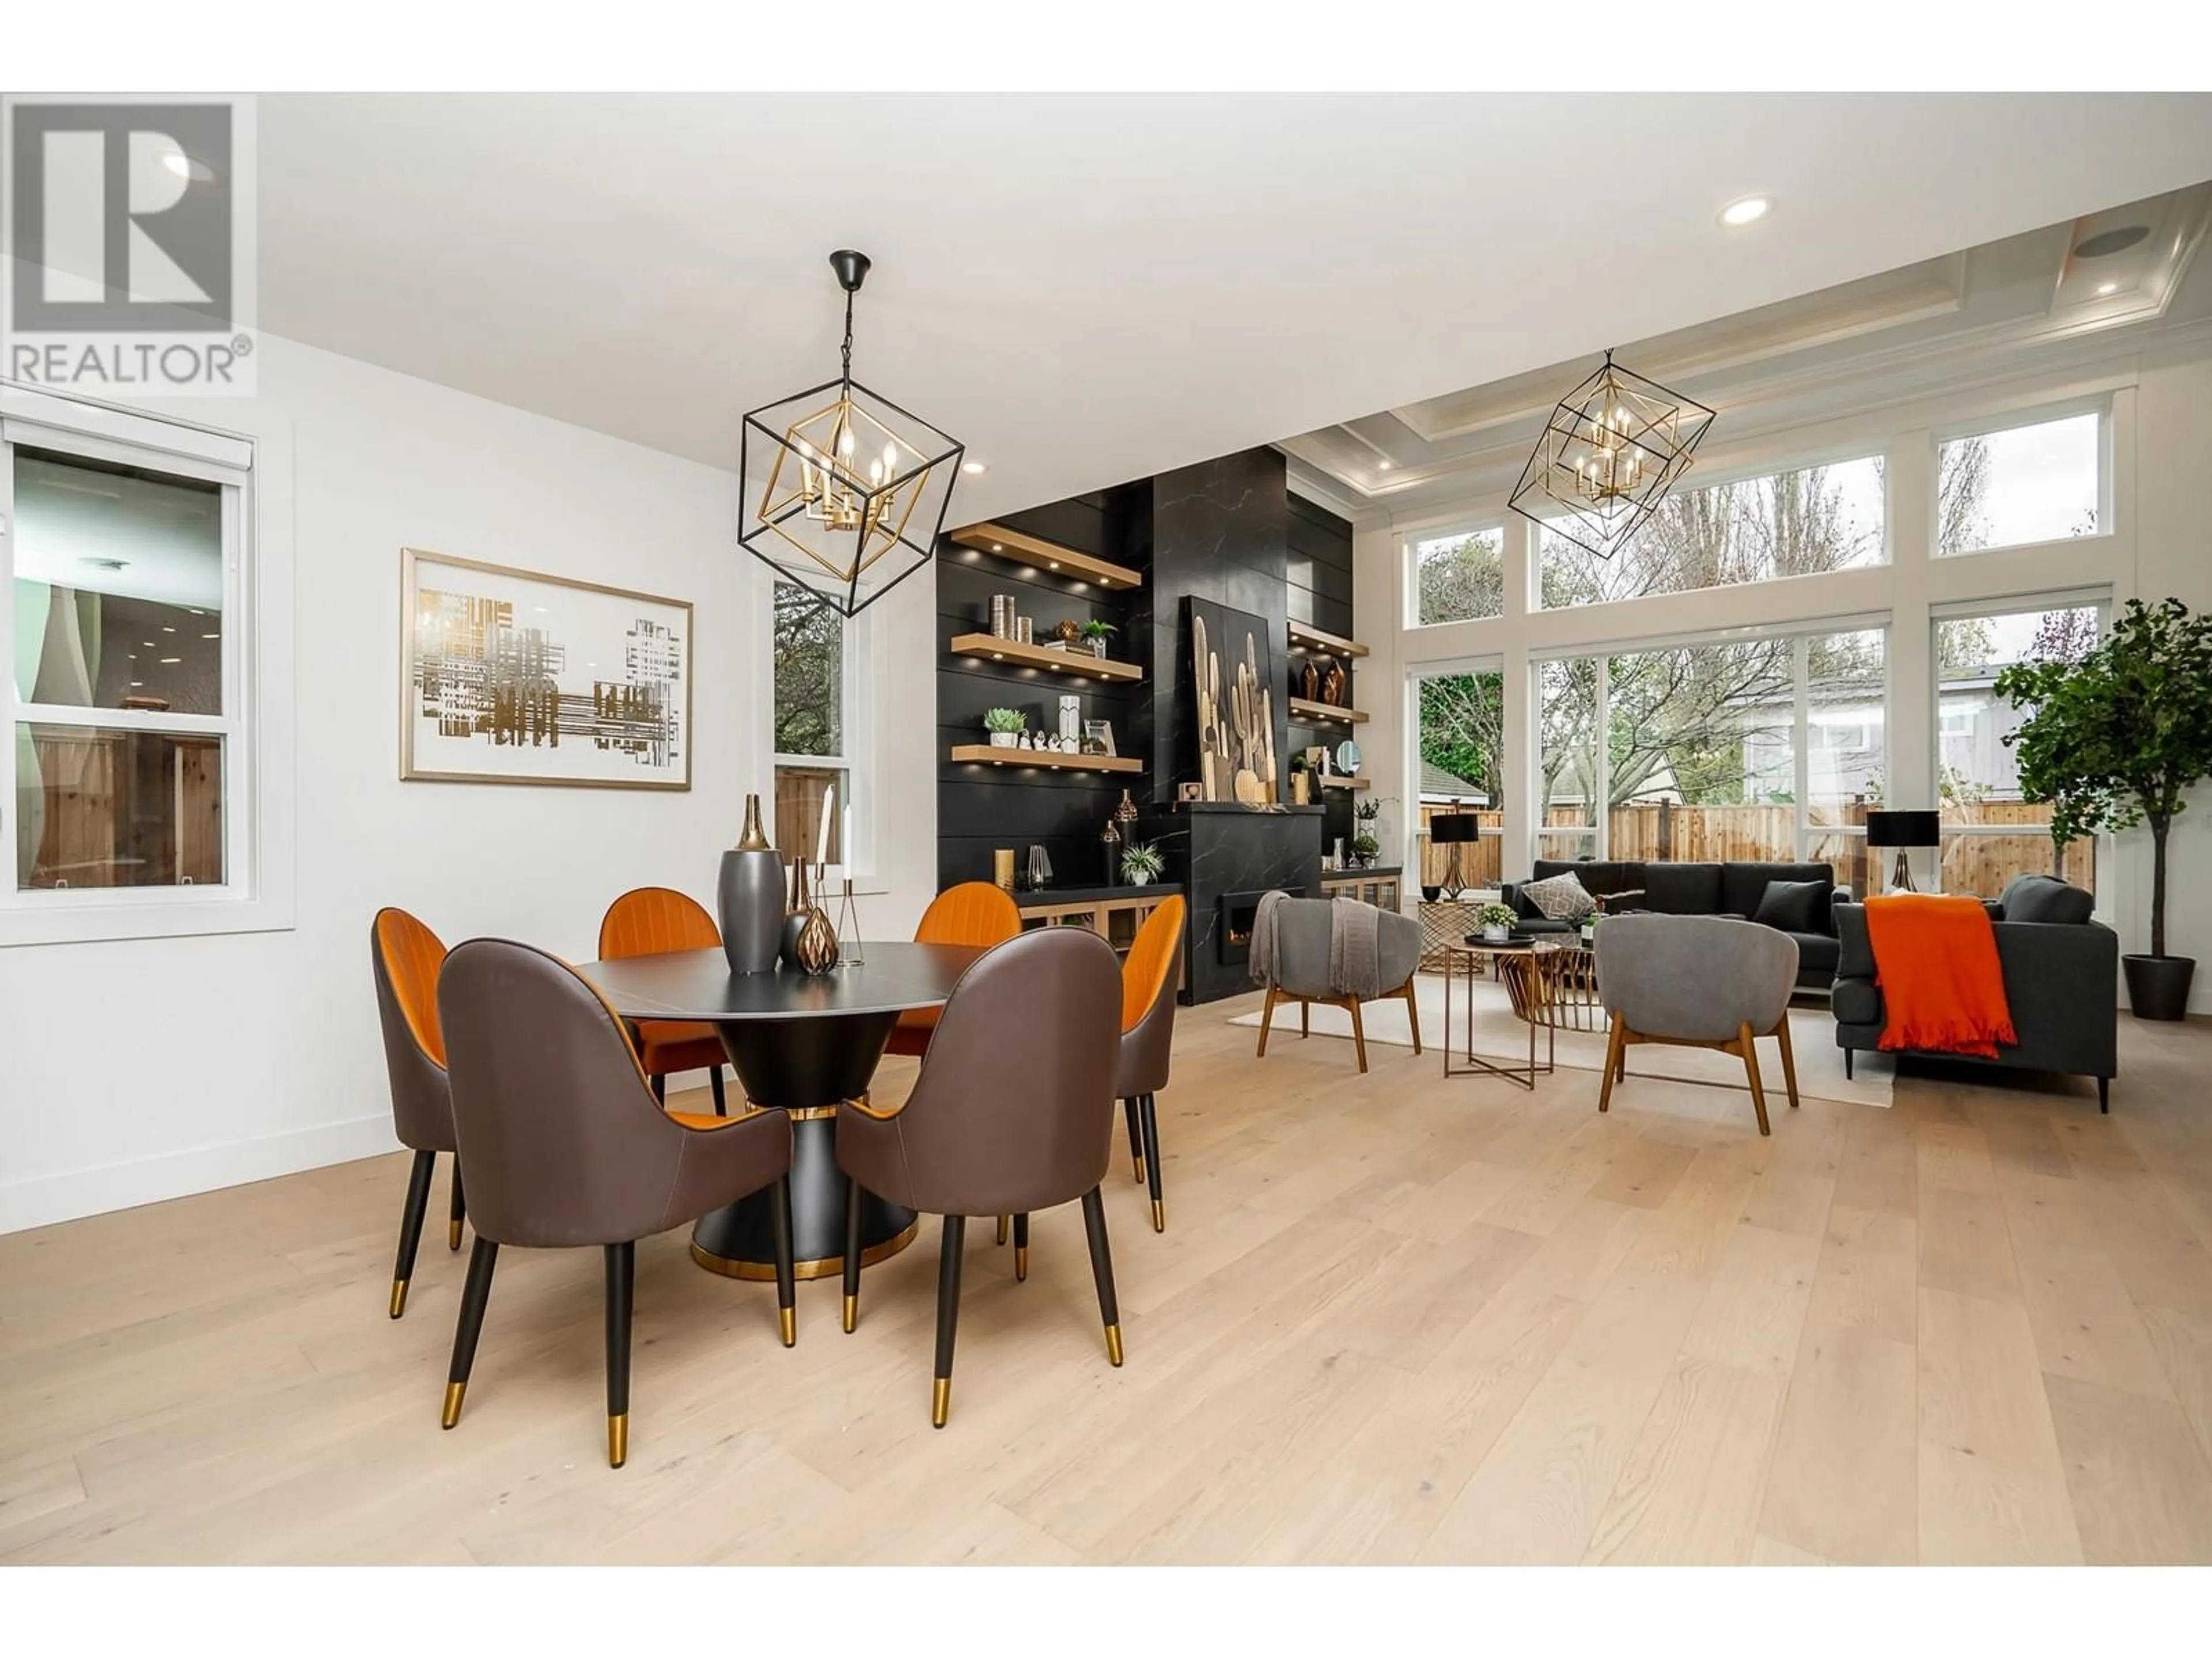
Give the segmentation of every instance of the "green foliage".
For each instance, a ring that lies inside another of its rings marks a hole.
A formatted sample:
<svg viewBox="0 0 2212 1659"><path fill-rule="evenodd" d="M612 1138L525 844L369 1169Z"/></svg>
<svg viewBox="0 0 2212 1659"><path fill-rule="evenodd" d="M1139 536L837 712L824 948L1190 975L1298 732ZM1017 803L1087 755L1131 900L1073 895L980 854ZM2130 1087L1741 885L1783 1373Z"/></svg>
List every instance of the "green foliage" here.
<svg viewBox="0 0 2212 1659"><path fill-rule="evenodd" d="M1380 848L1379 842L1373 835L1363 832L1356 836L1352 843L1352 850L1362 859L1371 859L1378 854Z"/></svg>
<svg viewBox="0 0 2212 1659"><path fill-rule="evenodd" d="M1119 630L1115 625L1102 620L1091 619L1082 623L1079 630L1080 637L1088 640L1103 640Z"/></svg>
<svg viewBox="0 0 2212 1659"><path fill-rule="evenodd" d="M986 731L995 733L1021 732L1025 729L1026 720L1023 714L1014 708L994 707L986 711L982 720Z"/></svg>
<svg viewBox="0 0 2212 1659"><path fill-rule="evenodd" d="M1504 926L1509 927L1518 919L1516 912L1510 907L1501 902L1486 902L1477 910L1475 917L1476 925L1480 927Z"/></svg>
<svg viewBox="0 0 2212 1659"><path fill-rule="evenodd" d="M2004 742L2014 750L2025 798L2051 805L2051 837L2057 848L2079 837L2149 825L2154 852L2151 953L2164 956L2166 832L2185 805L2185 794L2212 772L2212 617L2197 616L2171 597L2151 607L2132 599L2102 642L2085 649L2066 641L2077 654L2042 656L2004 669L1996 680L1996 693L2031 714Z"/></svg>
<svg viewBox="0 0 2212 1659"><path fill-rule="evenodd" d="M833 756L842 754L842 729L843 621L836 611L807 590L794 584L778 582L775 587L772 643L775 684L774 714L775 751L782 755Z"/></svg>
<svg viewBox="0 0 2212 1659"><path fill-rule="evenodd" d="M1156 846L1133 842L1122 851L1121 870L1123 879L1133 884L1140 884L1158 879L1165 869L1164 855Z"/></svg>

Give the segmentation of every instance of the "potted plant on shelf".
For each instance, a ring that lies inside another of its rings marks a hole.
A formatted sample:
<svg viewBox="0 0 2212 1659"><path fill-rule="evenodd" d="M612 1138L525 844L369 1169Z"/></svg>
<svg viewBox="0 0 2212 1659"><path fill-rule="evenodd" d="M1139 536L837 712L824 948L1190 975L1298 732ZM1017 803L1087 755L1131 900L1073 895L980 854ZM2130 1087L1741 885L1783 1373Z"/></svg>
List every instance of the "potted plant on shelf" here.
<svg viewBox="0 0 2212 1659"><path fill-rule="evenodd" d="M1107 643L1110 635L1118 630L1114 624L1093 618L1081 624L1080 637L1089 643L1092 656L1103 659L1107 653Z"/></svg>
<svg viewBox="0 0 2212 1659"><path fill-rule="evenodd" d="M1355 836L1352 843L1352 852L1363 866L1372 866L1376 860L1380 848L1379 841L1371 834L1363 831Z"/></svg>
<svg viewBox="0 0 2212 1659"><path fill-rule="evenodd" d="M1492 902L1484 904L1477 910L1474 920L1481 938L1486 943L1502 944L1507 940L1513 925L1517 919L1516 911L1502 902Z"/></svg>
<svg viewBox="0 0 2212 1659"><path fill-rule="evenodd" d="M1161 878L1164 866L1164 856L1157 846L1132 842L1121 853L1121 869L1123 881L1130 886L1141 886Z"/></svg>
<svg viewBox="0 0 2212 1659"><path fill-rule="evenodd" d="M990 746L1000 748L1019 747L1026 724L1025 718L1018 710L996 706L986 711L983 720Z"/></svg>
<svg viewBox="0 0 2212 1659"><path fill-rule="evenodd" d="M2003 741L2014 750L2023 796L2051 805L2050 830L2057 857L2077 837L2148 826L2153 845L2150 951L2122 957L2130 1005L2139 1018L2180 1020L2186 1012L2195 961L2166 951L2168 836L2189 792L2212 773L2212 617L2194 616L2179 600L2169 598L2151 607L2132 599L2102 641L2084 650L2050 649L2000 672L1994 689L2014 708L2033 711Z"/></svg>

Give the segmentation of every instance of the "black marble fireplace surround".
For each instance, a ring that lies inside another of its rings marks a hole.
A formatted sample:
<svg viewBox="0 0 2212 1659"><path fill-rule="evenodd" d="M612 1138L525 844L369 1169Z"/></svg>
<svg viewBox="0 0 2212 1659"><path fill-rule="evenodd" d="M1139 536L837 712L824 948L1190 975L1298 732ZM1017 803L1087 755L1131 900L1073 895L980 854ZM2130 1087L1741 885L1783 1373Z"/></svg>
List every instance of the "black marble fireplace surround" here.
<svg viewBox="0 0 2212 1659"><path fill-rule="evenodd" d="M1167 856L1167 878L1182 886L1188 908L1184 981L1188 1000L1199 1004L1251 991L1248 951L1224 939L1224 899L1232 895L1249 896L1279 889L1297 896L1320 896L1322 807L1313 805L1261 811L1231 803L1182 803L1139 818L1139 835L1161 845Z"/></svg>

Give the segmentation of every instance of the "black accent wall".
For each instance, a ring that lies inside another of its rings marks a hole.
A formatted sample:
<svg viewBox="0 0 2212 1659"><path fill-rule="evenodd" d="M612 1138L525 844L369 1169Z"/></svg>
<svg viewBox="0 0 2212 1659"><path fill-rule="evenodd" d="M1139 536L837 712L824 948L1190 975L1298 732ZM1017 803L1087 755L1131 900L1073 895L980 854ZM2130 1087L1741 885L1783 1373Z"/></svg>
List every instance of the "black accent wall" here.
<svg viewBox="0 0 2212 1659"><path fill-rule="evenodd" d="M1148 799L1149 779L1142 774L1095 774L952 763L947 757L953 744L983 743L983 713L994 705L1021 708L1033 730L1056 731L1058 699L1064 692L1082 697L1085 718L1111 720L1119 752L1143 757L1150 720L1139 718L1152 692L1143 631L1132 623L1133 593L1113 592L982 555L945 540L936 557L938 653L937 702L939 886L992 878L994 849L1012 847L1021 861L1032 844L1046 848L1057 886L1092 885L1105 879L1098 834L1127 787L1139 803ZM1109 640L1108 656L1147 666L1146 682L1117 684L952 655L948 642L960 634L989 631L991 595L1012 593L1042 641L1061 618L1105 620L1122 630ZM1148 507L1148 486L1125 486L1000 517L1002 525L1116 563L1140 565L1130 552L1131 520Z"/></svg>
<svg viewBox="0 0 2212 1659"><path fill-rule="evenodd" d="M1350 522L1294 495L1287 497L1287 596L1289 617L1346 638L1354 638L1352 591L1352 527Z"/></svg>

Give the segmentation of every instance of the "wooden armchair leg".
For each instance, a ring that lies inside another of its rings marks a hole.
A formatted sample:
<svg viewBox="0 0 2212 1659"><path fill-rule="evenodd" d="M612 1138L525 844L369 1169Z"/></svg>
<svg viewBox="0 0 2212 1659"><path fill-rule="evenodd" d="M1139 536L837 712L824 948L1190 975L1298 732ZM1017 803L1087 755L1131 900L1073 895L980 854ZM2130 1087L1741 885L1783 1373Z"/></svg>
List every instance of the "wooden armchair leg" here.
<svg viewBox="0 0 2212 1659"><path fill-rule="evenodd" d="M1743 1059L1760 1134L1764 1137L1771 1133L1752 1030L1747 1021L1740 1026L1735 1045Z"/></svg>
<svg viewBox="0 0 2212 1659"><path fill-rule="evenodd" d="M1279 993L1275 986L1271 985L1267 988L1255 1058L1265 1058L1273 1011L1279 1000Z"/></svg>
<svg viewBox="0 0 2212 1659"><path fill-rule="evenodd" d="M1786 1010L1776 1030L1789 1103L1793 1109L1799 1109L1800 1103L1788 1014Z"/></svg>
<svg viewBox="0 0 2212 1659"><path fill-rule="evenodd" d="M1601 1115L1608 1112L1611 1095L1623 1062L1626 1043L1626 1029L1620 1013L1615 1012L1611 1018L1607 1054L1602 1073L1598 1109Z"/></svg>
<svg viewBox="0 0 2212 1659"><path fill-rule="evenodd" d="M1407 1005L1414 1053L1418 1058L1423 1052L1414 977L1410 975L1401 992Z"/></svg>
<svg viewBox="0 0 2212 1659"><path fill-rule="evenodd" d="M1361 1006L1357 997L1346 999L1346 1006L1349 1012L1358 1060L1358 1070L1364 1074L1369 1069L1362 1022Z"/></svg>

